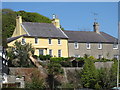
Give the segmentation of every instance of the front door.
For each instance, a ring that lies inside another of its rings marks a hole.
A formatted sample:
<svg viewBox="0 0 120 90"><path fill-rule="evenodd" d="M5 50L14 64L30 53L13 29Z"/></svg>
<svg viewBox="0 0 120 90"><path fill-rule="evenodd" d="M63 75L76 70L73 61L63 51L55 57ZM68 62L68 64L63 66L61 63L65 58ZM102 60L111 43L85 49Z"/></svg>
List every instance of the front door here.
<svg viewBox="0 0 120 90"><path fill-rule="evenodd" d="M39 55L44 55L44 49L39 49Z"/></svg>

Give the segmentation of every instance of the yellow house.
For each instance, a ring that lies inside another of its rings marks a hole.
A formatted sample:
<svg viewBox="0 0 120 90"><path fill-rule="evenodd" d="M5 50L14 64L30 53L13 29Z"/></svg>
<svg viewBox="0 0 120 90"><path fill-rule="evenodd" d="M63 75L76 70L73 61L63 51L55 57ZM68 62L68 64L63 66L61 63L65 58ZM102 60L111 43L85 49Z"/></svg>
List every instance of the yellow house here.
<svg viewBox="0 0 120 90"><path fill-rule="evenodd" d="M35 49L35 55L52 55L54 57L68 57L68 38L66 34L60 29L60 26L59 19L55 18L53 18L52 23L44 23L28 22L22 22L22 18L21 16L17 16L16 21L16 27L13 34L11 38L8 39L8 46L13 46L14 43L17 39L17 41L21 41L22 44L27 43L31 43L32 45Z"/></svg>

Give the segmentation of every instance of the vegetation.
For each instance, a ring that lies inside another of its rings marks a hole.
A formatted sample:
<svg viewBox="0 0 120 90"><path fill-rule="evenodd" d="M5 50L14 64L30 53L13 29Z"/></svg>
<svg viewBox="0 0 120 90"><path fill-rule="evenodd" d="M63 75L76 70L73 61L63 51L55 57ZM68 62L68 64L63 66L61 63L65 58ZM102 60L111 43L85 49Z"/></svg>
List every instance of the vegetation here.
<svg viewBox="0 0 120 90"><path fill-rule="evenodd" d="M97 79L97 71L95 67L94 62L90 59L86 59L83 69L81 73L81 79L80 77L83 87L90 88L94 88L95 83L96 85Z"/></svg>
<svg viewBox="0 0 120 90"><path fill-rule="evenodd" d="M98 90L104 90L109 89L116 86L116 82L117 70L117 60L113 60L114 62L114 63L111 68L106 68L96 69L94 64L94 60L92 59L87 58L84 65L83 70L79 73L80 77L81 83L82 84L84 88L90 88Z"/></svg>
<svg viewBox="0 0 120 90"><path fill-rule="evenodd" d="M32 82L27 82L26 84L26 88L33 90L33 89L37 89L44 90L44 89L46 85L45 81L42 77L40 73L41 72L37 70L32 72L34 72L34 74L32 74L31 81Z"/></svg>
<svg viewBox="0 0 120 90"><path fill-rule="evenodd" d="M50 64L49 62L47 70L48 72L48 76L47 81L50 89L53 90L55 88L57 88L57 85L58 87L61 83L54 77L56 76L64 73L62 68L60 64L54 61L50 61Z"/></svg>
<svg viewBox="0 0 120 90"><path fill-rule="evenodd" d="M33 65L30 59L29 58L30 55L34 54L34 48L32 48L32 45L28 43L27 43L23 45L21 44L22 43L17 41L15 42L13 47L9 47L7 54L9 60L9 64L10 66L21 67L28 67L33 66Z"/></svg>
<svg viewBox="0 0 120 90"><path fill-rule="evenodd" d="M34 22L47 23L51 23L51 20L48 18L44 16L37 13L30 12L20 11L14 11L10 9L2 9L2 38L3 36L2 42L4 43L2 43L4 47L7 47L6 41L7 43L7 38L11 37L15 28L16 24L16 17L17 15L21 15L23 18L22 17L23 22Z"/></svg>

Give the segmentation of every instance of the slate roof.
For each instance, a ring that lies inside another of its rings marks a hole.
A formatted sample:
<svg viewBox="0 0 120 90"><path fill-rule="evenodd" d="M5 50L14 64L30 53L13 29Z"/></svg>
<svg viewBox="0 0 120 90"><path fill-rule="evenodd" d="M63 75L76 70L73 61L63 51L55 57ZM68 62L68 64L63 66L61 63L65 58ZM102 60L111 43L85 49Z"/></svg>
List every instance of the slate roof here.
<svg viewBox="0 0 120 90"><path fill-rule="evenodd" d="M92 31L64 31L66 35L67 35L69 39L67 40L70 42L76 42L74 41L79 42L87 42L96 43L94 42L99 43L97 42L106 43L113 43L117 42L117 38L114 37L109 35L110 34L103 33L105 32L100 32L100 34L97 33Z"/></svg>
<svg viewBox="0 0 120 90"><path fill-rule="evenodd" d="M23 36L29 36L26 34L18 36L14 37L11 37L7 39L7 43L9 43Z"/></svg>
<svg viewBox="0 0 120 90"><path fill-rule="evenodd" d="M29 36L36 37L52 38L68 38L64 33L62 30L58 29L51 23L39 23L27 22L23 22L22 24L26 31L28 32Z"/></svg>

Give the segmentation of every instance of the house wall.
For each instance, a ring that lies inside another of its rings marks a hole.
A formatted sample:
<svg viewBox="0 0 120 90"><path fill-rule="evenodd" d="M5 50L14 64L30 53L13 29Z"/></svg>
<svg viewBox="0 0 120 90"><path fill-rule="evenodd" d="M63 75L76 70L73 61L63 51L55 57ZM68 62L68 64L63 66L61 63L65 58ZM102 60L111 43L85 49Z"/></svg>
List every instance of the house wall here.
<svg viewBox="0 0 120 90"><path fill-rule="evenodd" d="M50 46L49 43L48 38L38 38L38 44L35 44L35 38L32 37L22 37L16 40L20 41L23 39L21 38L25 38L26 43L32 43L32 45L35 49L35 55L39 55L39 49L44 49L44 55L50 54L49 53L49 49L53 49L52 50L53 53L52 53L54 57L58 57L58 51L59 49L62 50L62 57L68 57L68 40L66 39L61 39L61 45L58 45L58 39L52 39L52 43ZM13 42L8 43L8 46L13 46L13 45L15 41L11 41Z"/></svg>
<svg viewBox="0 0 120 90"><path fill-rule="evenodd" d="M68 43L69 51L69 56L71 57L76 55L80 55L82 58L84 55L85 54L89 54L87 55L94 56L96 58L98 58L98 55L103 55L104 58L112 59L114 56L115 55L119 54L118 53L118 49L116 50L117 49L113 49L113 44L109 44L105 43L103 44L102 42L102 49L98 49L98 43L90 43L91 45L91 49L87 49L86 47L86 43L81 43L77 44L79 45L79 48L77 49L74 48L74 43Z"/></svg>

